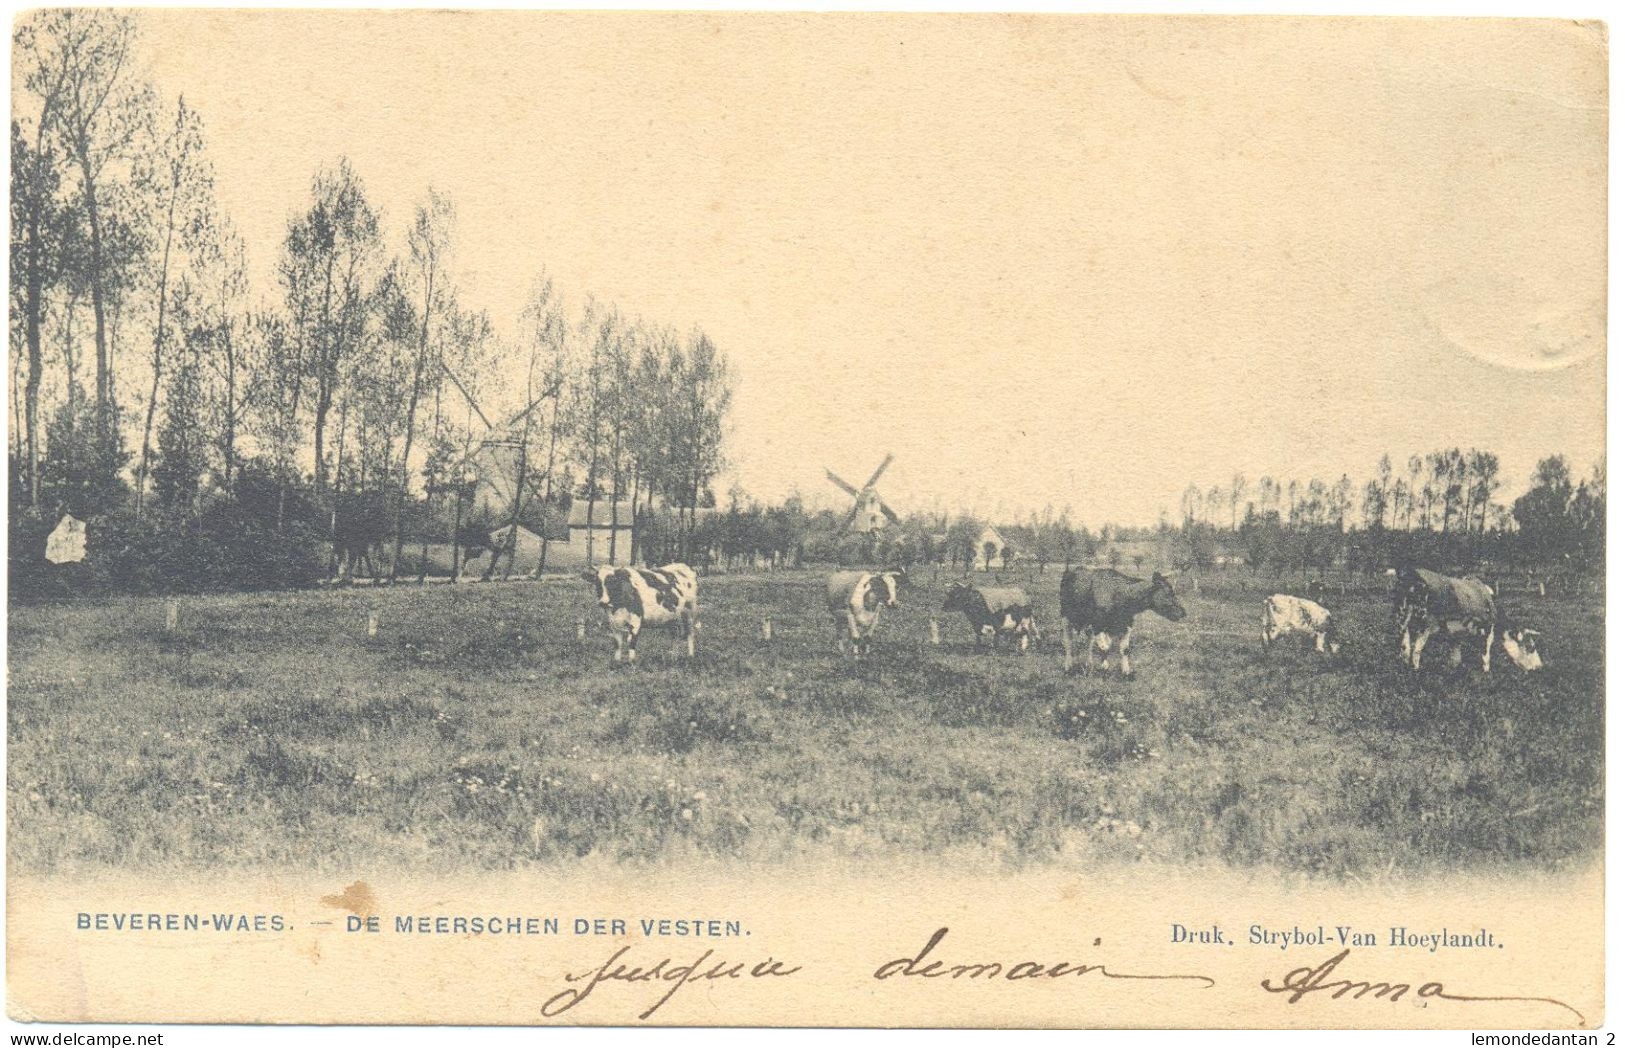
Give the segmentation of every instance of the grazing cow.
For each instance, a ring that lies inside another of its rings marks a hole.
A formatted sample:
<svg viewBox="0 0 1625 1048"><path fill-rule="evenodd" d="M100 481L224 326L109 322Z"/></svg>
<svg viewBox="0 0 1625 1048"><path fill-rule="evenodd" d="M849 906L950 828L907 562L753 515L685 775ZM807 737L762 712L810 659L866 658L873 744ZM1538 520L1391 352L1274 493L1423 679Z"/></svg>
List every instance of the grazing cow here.
<svg viewBox="0 0 1625 1048"><path fill-rule="evenodd" d="M684 563L671 563L655 569L602 566L583 573L583 577L594 584L599 604L607 609L607 618L616 640L615 661L636 661L638 636L644 626L676 625L685 641L689 658L694 656L697 607L697 577L693 569Z"/></svg>
<svg viewBox="0 0 1625 1048"><path fill-rule="evenodd" d="M981 587L955 582L949 587L943 609L947 612L962 611L972 627L978 647L984 637L1014 639L1022 651L1026 651L1030 642L1036 642L1040 637L1029 598L1022 589L1011 587Z"/></svg>
<svg viewBox="0 0 1625 1048"><path fill-rule="evenodd" d="M1478 639L1482 639L1482 672L1490 673L1492 653L1497 639L1512 662L1527 672L1542 669L1543 661L1538 648L1538 632L1509 623L1495 604L1493 589L1477 578L1453 578L1426 569L1410 568L1396 574L1394 609L1400 633L1401 658L1415 671L1420 669L1423 650L1432 637L1440 632L1453 641L1452 662L1460 661L1462 643L1469 637L1478 651Z"/></svg>
<svg viewBox="0 0 1625 1048"><path fill-rule="evenodd" d="M854 659L870 650L872 635L879 620L881 607L897 608L897 590L903 578L901 569L879 572L846 571L833 573L828 577L826 591L828 609L833 619L836 632L838 649L845 655L846 644L850 642Z"/></svg>
<svg viewBox="0 0 1625 1048"><path fill-rule="evenodd" d="M1176 623L1187 614L1176 598L1169 578L1157 572L1150 581L1132 577L1111 569L1096 569L1081 573L1070 569L1061 576L1060 599L1066 668L1070 670L1072 659L1072 636L1074 632L1084 634L1103 654L1100 668L1107 668L1114 644L1119 654L1121 674L1131 676L1128 650L1134 618L1149 609ZM1094 668L1093 656L1088 656L1091 673Z"/></svg>
<svg viewBox="0 0 1625 1048"><path fill-rule="evenodd" d="M1309 599L1283 594L1274 594L1266 602L1263 617L1263 646L1266 652L1278 638L1289 635L1301 635L1312 640L1316 651L1335 657L1340 651L1341 643L1336 625L1331 614L1324 606Z"/></svg>

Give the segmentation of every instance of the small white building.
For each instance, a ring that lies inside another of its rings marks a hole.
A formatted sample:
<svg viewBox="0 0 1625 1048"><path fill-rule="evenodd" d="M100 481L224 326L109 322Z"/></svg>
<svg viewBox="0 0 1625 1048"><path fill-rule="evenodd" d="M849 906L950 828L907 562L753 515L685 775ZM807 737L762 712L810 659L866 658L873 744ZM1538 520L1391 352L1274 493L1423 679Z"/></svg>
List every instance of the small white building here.
<svg viewBox="0 0 1625 1048"><path fill-rule="evenodd" d="M589 506L588 500L578 498L572 502L568 519L568 540L561 542L549 542L548 566L572 567L599 564L625 565L631 563L635 513L630 499L612 503L608 500L599 500Z"/></svg>
<svg viewBox="0 0 1625 1048"><path fill-rule="evenodd" d="M1015 556L1017 550L1008 544L1004 538L996 529L989 525L984 528L976 540L975 549L975 558L977 563L997 569L1004 564L1007 549L1012 560ZM987 553L989 544L993 546L992 559L988 562Z"/></svg>

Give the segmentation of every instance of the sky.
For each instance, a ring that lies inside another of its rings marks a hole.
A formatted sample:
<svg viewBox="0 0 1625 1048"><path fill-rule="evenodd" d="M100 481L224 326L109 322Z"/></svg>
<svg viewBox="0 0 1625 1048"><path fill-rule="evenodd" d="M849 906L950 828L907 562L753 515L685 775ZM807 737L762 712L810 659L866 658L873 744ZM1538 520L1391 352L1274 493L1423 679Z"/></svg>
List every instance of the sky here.
<svg viewBox="0 0 1625 1048"><path fill-rule="evenodd" d="M457 277L464 299L511 333L526 290L543 271L573 301L585 294L682 331L701 326L729 357L737 377L726 479L767 500L798 491L815 504L843 503L825 468L859 484L888 451L897 457L878 488L898 512L971 510L1001 520L1068 506L1077 522L1153 523L1188 483L1227 486L1232 475L1365 480L1378 459L1458 445L1498 451L1508 499L1523 489L1538 457L1560 451L1584 469L1603 455L1606 146L1605 42L1599 28L1568 22L1020 16L213 12L149 10L143 15L146 66L164 94L183 93L205 120L219 194L267 290L280 239L317 166L347 155L397 234L430 184L457 204Z"/></svg>

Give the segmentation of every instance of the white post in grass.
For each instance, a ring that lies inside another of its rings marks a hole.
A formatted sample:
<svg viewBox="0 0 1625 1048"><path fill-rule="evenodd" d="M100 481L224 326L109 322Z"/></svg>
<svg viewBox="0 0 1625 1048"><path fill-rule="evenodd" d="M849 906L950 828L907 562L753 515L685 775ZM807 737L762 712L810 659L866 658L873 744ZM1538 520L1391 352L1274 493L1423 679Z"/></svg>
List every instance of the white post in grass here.
<svg viewBox="0 0 1625 1048"><path fill-rule="evenodd" d="M762 639L770 643L773 639L773 622L771 617L765 617L762 621Z"/></svg>
<svg viewBox="0 0 1625 1048"><path fill-rule="evenodd" d="M379 623L379 612L376 606L368 608L367 621L367 636L374 639L377 636Z"/></svg>
<svg viewBox="0 0 1625 1048"><path fill-rule="evenodd" d="M178 600L173 599L167 602L166 611L166 631L170 632L174 632L178 629L180 608Z"/></svg>
<svg viewBox="0 0 1625 1048"><path fill-rule="evenodd" d="M586 623L584 618L578 617L576 621L576 638L578 642L586 640Z"/></svg>
<svg viewBox="0 0 1625 1048"><path fill-rule="evenodd" d="M929 637L931 645L940 645L940 634L938 621L934 617L929 620Z"/></svg>

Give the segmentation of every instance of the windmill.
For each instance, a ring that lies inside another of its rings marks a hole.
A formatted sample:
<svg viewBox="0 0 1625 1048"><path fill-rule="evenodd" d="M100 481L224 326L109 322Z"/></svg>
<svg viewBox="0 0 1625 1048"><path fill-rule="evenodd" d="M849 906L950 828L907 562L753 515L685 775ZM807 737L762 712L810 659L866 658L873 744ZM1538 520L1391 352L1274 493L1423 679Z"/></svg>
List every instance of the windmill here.
<svg viewBox="0 0 1625 1048"><path fill-rule="evenodd" d="M532 412L559 391L560 381L551 382L544 392L501 425L493 424L469 389L443 359L440 366L487 432L448 471L448 480L428 485L431 493L450 491L456 495L453 534L454 579L458 574L458 545L466 542L468 555L490 548L493 555L486 572L487 579L495 568L500 553L508 553L511 566L520 518L529 504L546 504L546 496L528 460ZM507 536L500 549L488 545L491 536L477 537L466 534L462 523L465 499L471 511L480 508L507 522Z"/></svg>
<svg viewBox="0 0 1625 1048"><path fill-rule="evenodd" d="M468 390L447 366L445 370L487 432L466 454L454 469L457 474L473 469L503 504L513 503L513 513L517 513L523 503L542 494L536 487L537 479L527 467L526 459L530 443L530 417L537 408L558 393L557 385L551 386L505 422L493 424ZM521 497L520 488L528 489Z"/></svg>
<svg viewBox="0 0 1625 1048"><path fill-rule="evenodd" d="M843 529L851 529L860 533L871 534L882 530L890 523L899 523L899 517L881 498L874 486L893 460L893 455L888 453L862 488L855 488L827 468L826 475L831 482L853 498L854 502L842 525Z"/></svg>

